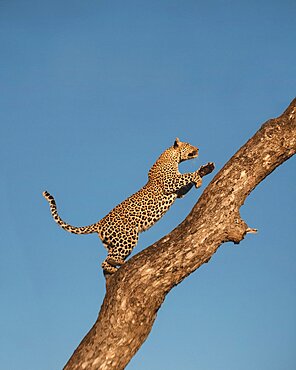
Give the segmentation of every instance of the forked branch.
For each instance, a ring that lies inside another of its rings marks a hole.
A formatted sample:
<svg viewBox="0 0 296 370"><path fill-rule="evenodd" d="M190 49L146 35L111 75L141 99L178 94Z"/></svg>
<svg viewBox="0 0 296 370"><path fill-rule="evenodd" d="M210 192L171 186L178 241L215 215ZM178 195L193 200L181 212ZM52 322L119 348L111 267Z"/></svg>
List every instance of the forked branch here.
<svg viewBox="0 0 296 370"><path fill-rule="evenodd" d="M69 370L119 370L124 369L149 334L159 309L167 293L177 284L211 258L221 244L228 241L239 243L248 232L256 232L241 219L239 211L246 198L255 187L278 166L295 154L296 150L296 99L294 99L284 113L277 118L268 120L258 131L226 164L219 172L205 190L187 218L169 234L131 259L106 281L106 294L97 321L75 351L64 369Z"/></svg>

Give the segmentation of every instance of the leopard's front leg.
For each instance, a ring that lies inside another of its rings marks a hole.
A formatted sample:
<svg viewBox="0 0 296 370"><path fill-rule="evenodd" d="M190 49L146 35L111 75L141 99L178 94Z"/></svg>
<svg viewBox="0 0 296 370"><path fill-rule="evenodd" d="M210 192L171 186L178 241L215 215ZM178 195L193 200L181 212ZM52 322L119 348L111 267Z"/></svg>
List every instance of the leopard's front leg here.
<svg viewBox="0 0 296 370"><path fill-rule="evenodd" d="M213 162L210 162L205 165L201 166L198 170L193 173L193 177L192 181L194 182L196 188L199 188L202 184L202 177L210 173L214 170L215 166Z"/></svg>
<svg viewBox="0 0 296 370"><path fill-rule="evenodd" d="M209 163L201 167L196 171L192 173L188 173L182 174L179 173L174 176L168 176L164 179L163 184L163 188L166 195L174 193L177 194L177 197L181 197L187 193L191 188L191 184L195 184L196 188L200 187L202 183L202 177L212 172L214 168L214 164L210 161Z"/></svg>

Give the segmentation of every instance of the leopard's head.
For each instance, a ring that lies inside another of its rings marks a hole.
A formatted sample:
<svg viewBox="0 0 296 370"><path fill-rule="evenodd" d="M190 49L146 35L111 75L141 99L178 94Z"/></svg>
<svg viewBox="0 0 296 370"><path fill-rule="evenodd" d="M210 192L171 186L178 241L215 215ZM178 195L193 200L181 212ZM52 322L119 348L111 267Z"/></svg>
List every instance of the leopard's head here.
<svg viewBox="0 0 296 370"><path fill-rule="evenodd" d="M179 162L179 163L190 159L196 158L198 155L198 148L188 143L182 142L178 139L180 138L176 138L176 139L173 146L174 150L176 150L178 154Z"/></svg>

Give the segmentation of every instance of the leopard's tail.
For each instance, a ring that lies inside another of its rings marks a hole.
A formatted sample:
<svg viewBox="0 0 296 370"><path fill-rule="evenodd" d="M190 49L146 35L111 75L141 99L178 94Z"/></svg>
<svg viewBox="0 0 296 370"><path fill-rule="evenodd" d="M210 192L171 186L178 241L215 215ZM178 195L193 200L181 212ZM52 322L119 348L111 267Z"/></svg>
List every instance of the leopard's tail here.
<svg viewBox="0 0 296 370"><path fill-rule="evenodd" d="M77 234L87 234L97 232L97 224L93 224L88 226L82 227L78 227L72 226L66 223L62 220L58 214L57 210L56 203L53 196L49 193L47 191L43 191L43 195L45 198L49 203L52 216L57 224L58 224L64 229L69 232Z"/></svg>

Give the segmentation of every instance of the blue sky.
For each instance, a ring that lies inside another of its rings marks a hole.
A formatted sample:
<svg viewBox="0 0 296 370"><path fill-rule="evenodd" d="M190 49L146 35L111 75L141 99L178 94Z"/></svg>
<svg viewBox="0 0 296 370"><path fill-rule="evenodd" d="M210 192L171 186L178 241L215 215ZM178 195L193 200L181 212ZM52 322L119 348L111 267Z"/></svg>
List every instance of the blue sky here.
<svg viewBox="0 0 296 370"><path fill-rule="evenodd" d="M0 310L0 370L60 370L95 320L104 295L104 279L99 266L107 254L96 235L83 236L68 234L53 223L41 192L46 189L55 195L61 216L73 225L86 225L101 219L111 208L144 185L149 169L161 152L172 144L176 136L199 147L200 158L180 166L181 171L192 171L208 161L215 161L217 172L229 158L268 119L280 115L295 96L296 76L295 20L296 2L287 0L275 1L177 1L173 0L127 1L28 1L0 1L0 112L1 132L0 139L1 167L0 188L2 196L0 278L1 303ZM238 246L229 243L222 246L208 264L200 268L167 296L149 338L128 366L127 370L279 370L292 370L296 367L295 220L295 197L296 163L293 157L273 173L252 193L240 211L248 225L259 229L258 235L250 235ZM136 253L168 233L186 217L202 191L193 189L184 199L178 201L161 221L140 238Z"/></svg>

